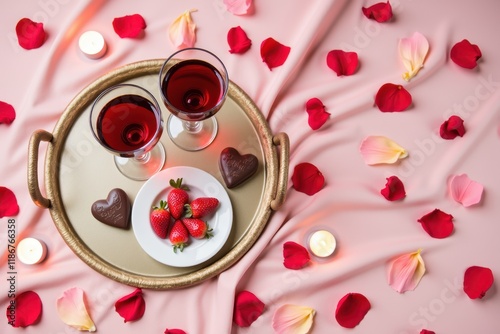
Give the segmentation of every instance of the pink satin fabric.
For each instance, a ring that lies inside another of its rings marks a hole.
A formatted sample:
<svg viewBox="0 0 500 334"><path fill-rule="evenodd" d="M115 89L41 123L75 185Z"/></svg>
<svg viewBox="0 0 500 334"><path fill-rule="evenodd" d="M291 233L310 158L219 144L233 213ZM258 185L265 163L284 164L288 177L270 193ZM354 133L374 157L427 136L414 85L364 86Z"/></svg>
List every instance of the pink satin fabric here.
<svg viewBox="0 0 500 334"><path fill-rule="evenodd" d="M287 303L313 307L316 311L312 333L379 333L414 334L425 328L440 333L497 333L500 329L498 282L483 300L470 300L462 290L464 270L473 265L489 267L500 280L500 224L500 186L498 175L500 168L500 47L498 41L500 3L496 1L408 0L391 1L395 19L382 24L366 18L360 9L376 1L317 0L301 1L254 1L255 9L251 15L237 16L227 12L221 0L163 1L43 0L8 2L0 4L1 72L0 100L13 104L18 116L11 125L0 125L0 166L1 184L15 191L21 209L16 218L18 240L30 235L45 240L49 249L47 260L39 266L18 266L17 291L35 290L44 302L41 322L25 329L23 333L67 334L76 332L59 320L55 305L64 290L77 286L86 292L89 309L99 333L162 333L167 328L180 328L191 334L252 333L273 333L272 320L275 309ZM48 211L35 206L28 193L26 173L28 140L35 129L51 131L70 100L89 83L110 70L142 59L165 58L175 50L167 38L168 25L187 9L197 9L192 15L197 27L196 46L210 49L222 58L232 79L251 96L268 120L273 133L286 132L291 139L290 174L299 162L313 162L325 176L326 186L312 197L296 191L290 182L285 205L273 215L259 240L237 264L213 279L191 288L168 291L144 290L146 313L138 322L124 323L114 309L114 302L135 289L106 278L87 266L68 248L54 226ZM312 260L308 267L294 271L283 267L282 245L289 240L304 244L310 231L326 226L337 236L338 248L329 261ZM387 284L387 262L396 256L421 249L428 270L415 291L399 294ZM409 151L409 157L395 165L367 166L359 153L360 142L369 135L387 135ZM401 79L404 69L397 52L398 39L411 36L417 30L429 40L430 50L422 70L408 84ZM343 329L333 317L338 300L349 292L360 292L370 300L372 308L355 330ZM403 113L381 113L374 105L374 96L381 85L388 82L403 84L413 95L413 105ZM232 323L233 302L236 292L249 289L267 305L262 316L248 328L239 328ZM450 176L465 173L486 188L481 204L466 209L452 199L447 189ZM28 51L20 48L15 37L15 24L24 16L43 23L49 37L41 48ZM436 207L455 216L455 232L445 240L432 239L416 220ZM450 47L465 38L480 47L483 56L475 70L461 69L449 59ZM78 36L85 30L100 30L109 45L106 57L89 61L78 52ZM326 54L333 49L358 52L360 67L353 76L339 77L326 66ZM143 39L120 39L113 31L112 18L139 12L148 24ZM292 49L284 65L271 70L260 59L260 43L270 36ZM320 98L332 117L319 131L309 129L305 104L312 97ZM7 309L7 218L0 219L1 268L0 307ZM467 131L464 137L446 142L439 137L439 127L452 113L463 117ZM244 55L230 54L226 38L228 29L240 25L254 44ZM380 194L388 176L397 175L406 186L407 196L402 202L387 202ZM4 315L0 323L1 333L22 332L9 326Z"/></svg>

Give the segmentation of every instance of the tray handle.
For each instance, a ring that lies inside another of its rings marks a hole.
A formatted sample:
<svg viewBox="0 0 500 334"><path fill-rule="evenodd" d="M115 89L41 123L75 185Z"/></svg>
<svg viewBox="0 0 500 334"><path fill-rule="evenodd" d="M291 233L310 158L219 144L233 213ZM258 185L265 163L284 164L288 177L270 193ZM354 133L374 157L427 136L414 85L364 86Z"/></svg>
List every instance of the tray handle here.
<svg viewBox="0 0 500 334"><path fill-rule="evenodd" d="M289 153L290 147L288 135L282 132L277 134L273 138L273 144L280 147L279 162L279 167L278 182L275 197L270 204L271 209L275 211L279 209L285 200L287 189L288 179L289 157Z"/></svg>
<svg viewBox="0 0 500 334"><path fill-rule="evenodd" d="M38 176L38 156L40 143L43 141L48 142L52 142L53 135L45 130L36 130L32 135L29 143L28 154L28 187L30 195L34 203L38 206L44 208L49 208L51 204L50 200L42 195L39 185Z"/></svg>

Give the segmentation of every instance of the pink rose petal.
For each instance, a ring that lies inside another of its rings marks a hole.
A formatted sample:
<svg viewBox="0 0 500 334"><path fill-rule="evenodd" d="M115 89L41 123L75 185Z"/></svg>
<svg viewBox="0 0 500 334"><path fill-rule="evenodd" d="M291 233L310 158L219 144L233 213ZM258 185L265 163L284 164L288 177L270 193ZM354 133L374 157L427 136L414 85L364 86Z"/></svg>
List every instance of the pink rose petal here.
<svg viewBox="0 0 500 334"><path fill-rule="evenodd" d="M32 291L27 291L19 294L15 297L11 303L7 306L6 313L7 319L7 323L15 327L27 327L38 322L40 320L42 312L42 302L39 296L36 292Z"/></svg>
<svg viewBox="0 0 500 334"><path fill-rule="evenodd" d="M314 195L322 189L324 185L325 181L324 176L316 166L310 163L306 162L304 163L300 163L296 165L293 172L292 179L293 186L297 191L302 192L310 196Z"/></svg>
<svg viewBox="0 0 500 334"><path fill-rule="evenodd" d="M44 43L46 38L46 34L43 27L43 23L34 22L28 18L23 18L17 23L16 28L16 33L18 40L19 45L23 48L27 50L35 49L41 47Z"/></svg>
<svg viewBox="0 0 500 334"><path fill-rule="evenodd" d="M64 291L62 296L56 300L56 308L59 316L62 321L69 326L81 331L95 332L97 329L87 310L87 308L84 291L78 287L74 287Z"/></svg>
<svg viewBox="0 0 500 334"><path fill-rule="evenodd" d="M16 115L14 107L6 102L0 101L0 124L11 124L15 119Z"/></svg>
<svg viewBox="0 0 500 334"><path fill-rule="evenodd" d="M333 50L328 52L326 62L327 60L327 66L335 72L336 72L337 76L347 76L351 75L355 73L358 67L358 56L356 52L346 52L342 50Z"/></svg>
<svg viewBox="0 0 500 334"><path fill-rule="evenodd" d="M464 278L463 288L465 293L472 299L482 299L493 284L494 280L493 274L490 268L483 267L477 266L471 266L465 271Z"/></svg>
<svg viewBox="0 0 500 334"><path fill-rule="evenodd" d="M115 18L112 23L114 30L120 38L135 38L139 36L143 31L146 27L146 23L143 17L139 14L133 14Z"/></svg>
<svg viewBox="0 0 500 334"><path fill-rule="evenodd" d="M283 249L283 253L284 261L283 263L286 268L295 270L300 269L308 264L310 260L310 256L306 248L301 245L297 243L292 241L284 242Z"/></svg>
<svg viewBox="0 0 500 334"><path fill-rule="evenodd" d="M145 310L145 302L140 288L136 288L132 293L125 296L119 299L115 304L115 309L118 314L123 318L125 322L135 321L141 319L144 314Z"/></svg>
<svg viewBox="0 0 500 334"><path fill-rule="evenodd" d="M357 326L363 319L370 309L371 305L368 299L363 295L359 293L348 293L339 301L335 313L335 317L337 321L342 327L349 328L353 328Z"/></svg>
<svg viewBox="0 0 500 334"><path fill-rule="evenodd" d="M465 174L452 176L449 187L449 190L454 200L460 203L465 207L468 207L476 204L481 201L482 195L484 189L482 185L477 182L472 180Z"/></svg>
<svg viewBox="0 0 500 334"><path fill-rule="evenodd" d="M196 25L193 20L191 14L194 10L188 10L180 15L173 21L169 27L168 32L169 38L172 44L178 49L188 48L193 47L196 41Z"/></svg>
<svg viewBox="0 0 500 334"><path fill-rule="evenodd" d="M17 215L19 212L19 208L16 196L11 190L5 187L0 187L0 218L6 217L11 217Z"/></svg>
<svg viewBox="0 0 500 334"><path fill-rule="evenodd" d="M308 123L312 130L317 130L322 127L329 117L330 113L326 112L325 107L321 101L317 98L310 98L306 103L306 111L308 114Z"/></svg>
<svg viewBox="0 0 500 334"><path fill-rule="evenodd" d="M227 11L235 15L244 15L249 13L252 5L253 4L253 0L223 0L224 6L225 4Z"/></svg>
<svg viewBox="0 0 500 334"><path fill-rule="evenodd" d="M388 273L387 277L389 285L396 291L400 293L413 290L416 288L426 271L425 264L421 254L420 248L418 251L401 255L390 261L388 268Z"/></svg>
<svg viewBox="0 0 500 334"><path fill-rule="evenodd" d="M244 290L238 293L235 299L235 302L233 314L233 320L238 326L243 327L249 327L254 321L258 319L263 312L265 308L265 304L257 298L254 294L249 291Z"/></svg>
<svg viewBox="0 0 500 334"><path fill-rule="evenodd" d="M261 43L261 47L260 51L263 62L265 62L269 69L271 70L276 67L283 65L287 58L291 50L291 48L282 44L271 37L266 39Z"/></svg>
<svg viewBox="0 0 500 334"><path fill-rule="evenodd" d="M408 81L416 75L420 70L422 68L428 52L429 50L429 44L426 38L420 32L415 32L411 37L405 38L400 39L398 47L399 49L400 58L403 64L407 71L403 75L404 80Z"/></svg>
<svg viewBox="0 0 500 334"><path fill-rule="evenodd" d="M453 216L442 211L438 209L434 209L433 211L425 215L418 220L421 224L424 229L431 237L440 239L448 237L452 233L454 228L453 221Z"/></svg>

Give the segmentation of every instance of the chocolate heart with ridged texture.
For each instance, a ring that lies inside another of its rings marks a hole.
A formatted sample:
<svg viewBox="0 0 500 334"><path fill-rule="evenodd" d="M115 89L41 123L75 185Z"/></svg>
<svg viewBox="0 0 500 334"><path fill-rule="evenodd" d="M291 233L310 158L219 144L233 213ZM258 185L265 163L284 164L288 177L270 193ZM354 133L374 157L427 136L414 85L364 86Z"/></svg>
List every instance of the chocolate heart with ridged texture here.
<svg viewBox="0 0 500 334"><path fill-rule="evenodd" d="M221 153L219 162L219 166L222 176L227 187L230 188L236 187L248 179L257 171L259 162L256 156L252 154L241 155L235 148L227 147Z"/></svg>
<svg viewBox="0 0 500 334"><path fill-rule="evenodd" d="M123 229L128 229L129 225L131 209L131 203L126 193L122 189L116 188L110 191L106 200L99 200L93 203L91 210L92 215L99 221L107 225Z"/></svg>

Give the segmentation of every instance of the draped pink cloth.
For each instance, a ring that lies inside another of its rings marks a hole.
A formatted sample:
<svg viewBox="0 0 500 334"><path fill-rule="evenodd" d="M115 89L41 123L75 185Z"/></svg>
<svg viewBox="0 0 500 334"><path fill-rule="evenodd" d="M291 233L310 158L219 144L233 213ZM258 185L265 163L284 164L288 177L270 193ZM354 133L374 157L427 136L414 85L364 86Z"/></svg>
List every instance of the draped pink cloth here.
<svg viewBox="0 0 500 334"><path fill-rule="evenodd" d="M18 267L17 291L36 290L43 302L42 320L21 332L59 334L75 332L58 318L55 303L64 290L77 286L86 292L90 313L100 333L162 333L167 328L180 328L191 334L250 333L272 333L272 317L276 308L288 303L313 307L316 311L312 333L418 333L424 328L440 333L498 333L500 328L498 283L480 300L470 300L463 291L463 274L470 265L488 266L499 279L500 189L498 174L500 167L500 47L498 40L500 3L494 0L472 1L392 0L394 19L380 24L363 16L361 9L375 1L315 0L305 1L254 1L254 13L237 17L226 10L222 0L164 1L41 0L3 2L0 6L2 46L0 99L15 106L18 118L10 125L0 125L0 165L1 185L14 190L21 210L16 217L18 240L30 235L45 240L50 251L44 264ZM96 78L120 66L140 60L165 58L174 51L167 34L169 24L184 11L194 8L193 19L197 25L196 46L210 49L221 57L232 80L245 90L265 115L273 133L286 132L290 138L290 175L297 164L308 161L319 168L327 180L324 188L312 197L294 190L291 181L284 206L272 215L264 232L247 254L235 265L217 277L191 288L166 291L145 290L146 311L141 321L125 323L114 310L114 302L135 289L109 279L88 267L68 248L53 223L49 211L34 206L26 186L27 146L31 134L38 129L52 130L70 100ZM326 225L337 237L338 247L330 261L313 261L302 270L287 270L283 265L282 245L289 240L303 244L309 231ZM421 249L428 271L414 291L399 294L387 284L387 262L396 256ZM360 142L369 135L383 135L393 139L408 150L409 157L394 165L367 166L359 151ZM429 40L430 50L423 68L408 84L402 80L404 69L397 52L398 39L411 36L417 30ZM360 292L370 300L372 308L355 330L343 329L333 316L337 303L347 292ZM403 113L381 113L374 105L374 97L380 85L389 82L402 84L413 94L413 105ZM265 312L248 328L240 328L232 323L234 295L241 290L250 290L266 304ZM450 176L465 173L485 187L482 203L466 208L453 200L447 190ZM49 37L41 48L27 51L19 47L15 34L16 23L24 16L43 23ZM446 239L432 239L416 220L436 208L454 215L455 232ZM87 30L98 30L104 35L109 47L106 57L91 62L78 52L78 35ZM326 54L333 49L358 52L360 64L355 75L340 78L326 66ZM460 68L450 60L449 49L464 38L479 46L483 56L474 70ZM112 29L113 18L136 13L142 14L147 24L143 39L120 39ZM260 59L260 43L270 36L292 49L284 65L271 70ZM331 115L325 126L315 132L308 126L305 102L312 97L320 98ZM0 219L1 273L0 307L7 308L7 217ZM229 54L226 35L230 27L241 26L254 44L244 55ZM439 126L454 113L464 119L467 134L447 142L439 137ZM407 195L403 201L389 203L379 193L390 175L397 175L405 184ZM0 323L1 333L19 333L3 317Z"/></svg>

